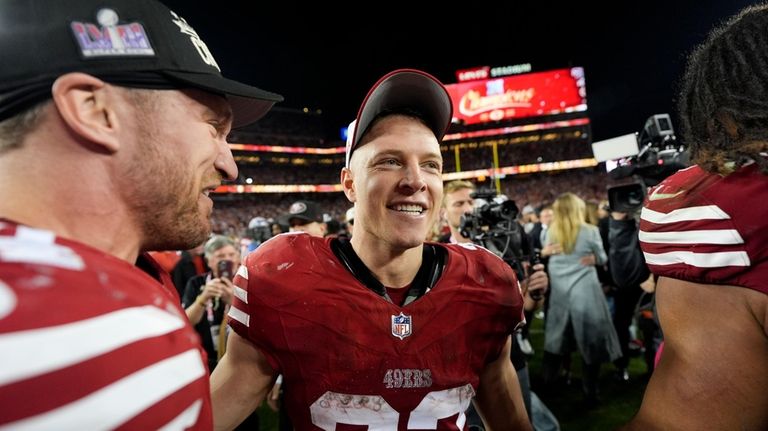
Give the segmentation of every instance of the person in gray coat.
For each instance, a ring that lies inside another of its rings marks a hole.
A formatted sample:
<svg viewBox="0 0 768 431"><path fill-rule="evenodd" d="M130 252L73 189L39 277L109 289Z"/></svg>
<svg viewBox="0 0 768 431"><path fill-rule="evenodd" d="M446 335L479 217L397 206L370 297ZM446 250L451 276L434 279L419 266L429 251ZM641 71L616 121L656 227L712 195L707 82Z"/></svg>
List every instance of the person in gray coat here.
<svg viewBox="0 0 768 431"><path fill-rule="evenodd" d="M605 297L594 265L603 264L607 261L598 228L585 222L585 202L570 192L559 196L553 205L554 217L551 227L544 233L542 255L549 257L550 296L545 331L545 350L547 357L544 366L544 383L552 382L557 375L563 355L568 354L576 347L584 362L582 379L587 405L597 404L597 381L601 363L615 360L621 356L621 350Z"/></svg>

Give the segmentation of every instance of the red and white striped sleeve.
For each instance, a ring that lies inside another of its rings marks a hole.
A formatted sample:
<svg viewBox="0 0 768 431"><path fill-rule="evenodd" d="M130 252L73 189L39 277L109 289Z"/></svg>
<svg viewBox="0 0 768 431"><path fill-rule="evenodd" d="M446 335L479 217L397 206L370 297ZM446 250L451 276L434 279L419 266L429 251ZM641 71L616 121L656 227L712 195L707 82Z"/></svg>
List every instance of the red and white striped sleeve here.
<svg viewBox="0 0 768 431"><path fill-rule="evenodd" d="M751 167L727 176L707 173L695 165L672 176L650 191L641 214L639 238L647 264L653 273L662 276L709 284L727 284L748 287L768 293L768 262L764 245L768 239L768 213L763 205L753 203L765 195L766 177Z"/></svg>

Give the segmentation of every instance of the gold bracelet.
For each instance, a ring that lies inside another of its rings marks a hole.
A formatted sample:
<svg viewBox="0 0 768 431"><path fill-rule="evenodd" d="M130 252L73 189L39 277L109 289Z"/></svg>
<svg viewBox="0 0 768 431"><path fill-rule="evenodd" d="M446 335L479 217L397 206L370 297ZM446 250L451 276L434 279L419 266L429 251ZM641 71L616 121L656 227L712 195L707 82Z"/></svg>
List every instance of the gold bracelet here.
<svg viewBox="0 0 768 431"><path fill-rule="evenodd" d="M201 307L205 307L205 303L200 301L201 295L196 298L195 304L199 305Z"/></svg>

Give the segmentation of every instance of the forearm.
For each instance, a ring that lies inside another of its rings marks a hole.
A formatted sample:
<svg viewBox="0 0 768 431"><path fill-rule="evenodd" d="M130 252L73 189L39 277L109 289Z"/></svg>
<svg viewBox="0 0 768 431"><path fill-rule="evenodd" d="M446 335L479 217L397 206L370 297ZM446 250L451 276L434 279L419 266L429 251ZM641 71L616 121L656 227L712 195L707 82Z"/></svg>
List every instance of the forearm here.
<svg viewBox="0 0 768 431"><path fill-rule="evenodd" d="M204 313L205 309L203 298L199 296L194 302L185 309L185 312L190 322L193 326L200 322Z"/></svg>
<svg viewBox="0 0 768 431"><path fill-rule="evenodd" d="M509 358L509 352L511 345L511 338L497 360L487 366L480 378L480 383L475 400L476 406L484 421L487 430L497 431L508 430L532 430L531 425L526 412L519 382L515 371Z"/></svg>
<svg viewBox="0 0 768 431"><path fill-rule="evenodd" d="M253 346L233 332L228 339L228 349L211 376L211 391L214 422L214 430L232 430L262 403L273 383L273 371L262 354Z"/></svg>

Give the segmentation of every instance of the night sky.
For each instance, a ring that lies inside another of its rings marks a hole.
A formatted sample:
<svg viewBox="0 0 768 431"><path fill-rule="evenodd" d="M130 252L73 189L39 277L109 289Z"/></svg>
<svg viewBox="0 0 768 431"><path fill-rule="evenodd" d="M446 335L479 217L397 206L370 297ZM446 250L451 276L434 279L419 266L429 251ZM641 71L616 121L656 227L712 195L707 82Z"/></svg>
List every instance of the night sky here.
<svg viewBox="0 0 768 431"><path fill-rule="evenodd" d="M225 76L285 95L284 107L322 109L330 138L335 139L338 129L353 119L368 88L384 73L399 67L416 67L434 74L445 83L456 82L455 70L480 66L499 66L531 62L534 72L572 66L585 67L588 105L595 141L637 131L651 114L669 112L677 126L674 100L687 55L713 26L753 1L664 1L652 0L599 9L584 2L555 3L544 1L509 1L499 6L481 1L465 1L466 9L424 10L419 2L343 2L370 10L386 8L373 15L365 15L354 8L344 11L328 2L307 7L297 2L268 2L166 0L166 4L188 20L211 49Z"/></svg>

